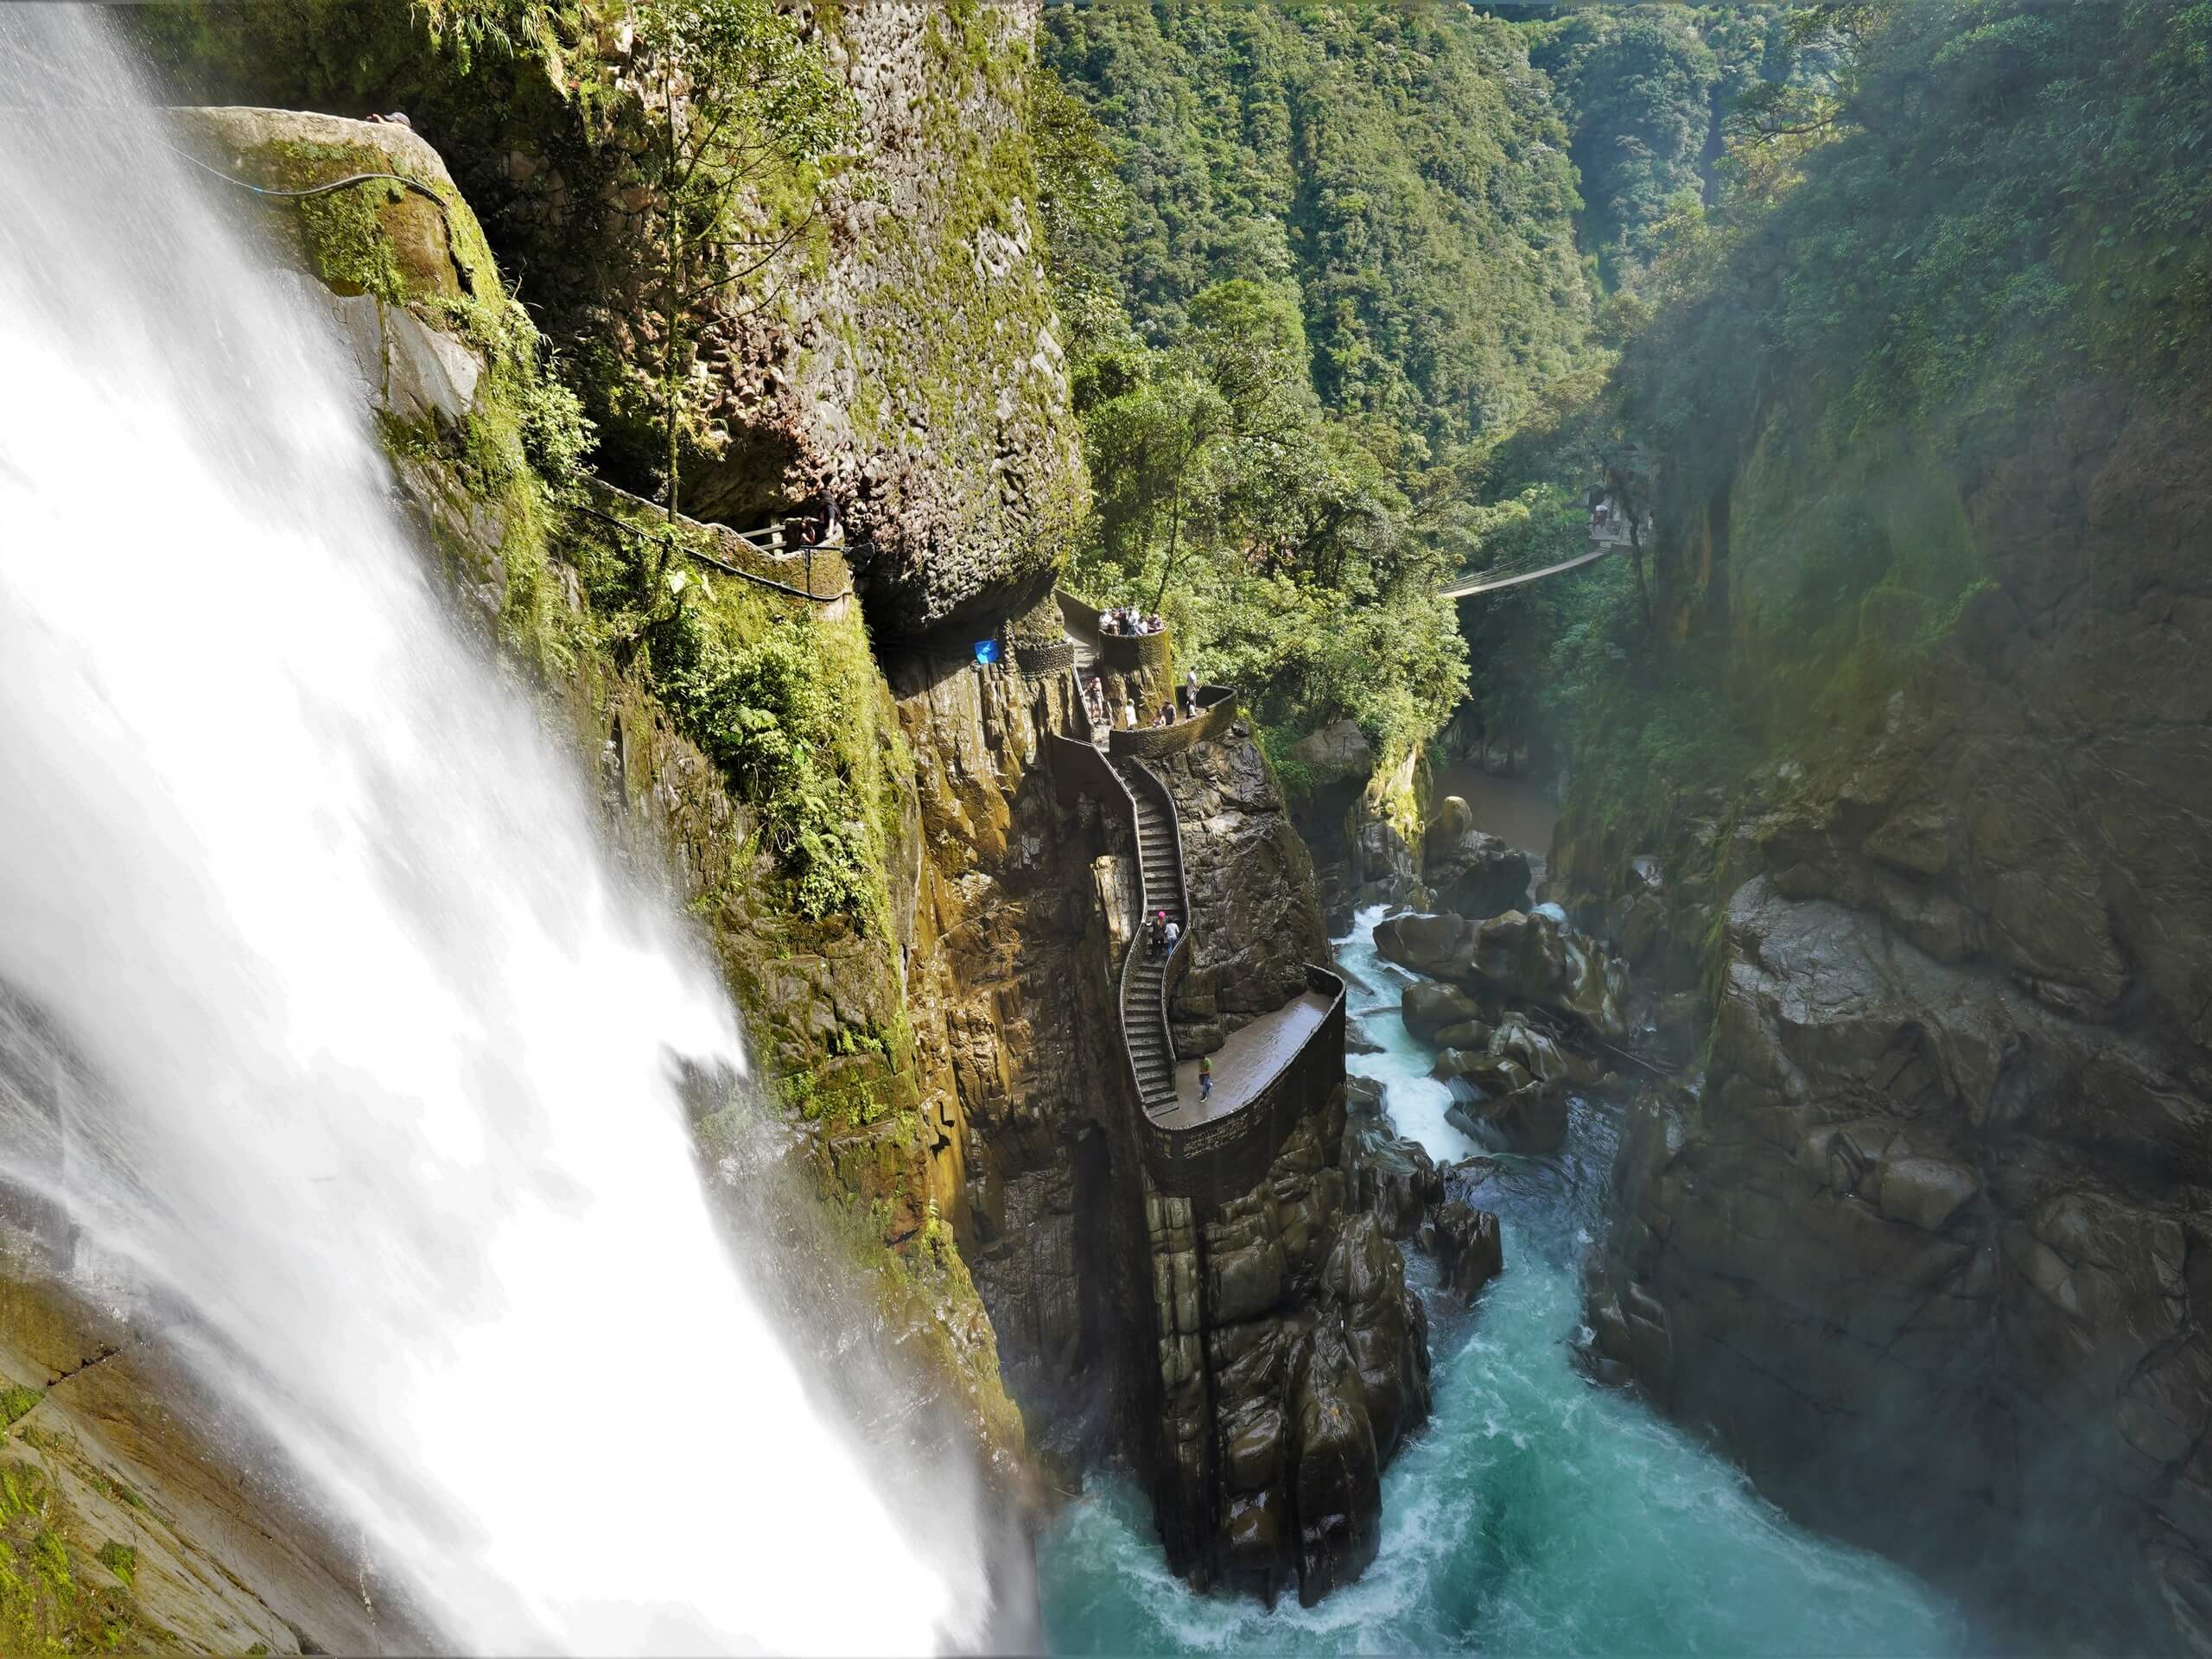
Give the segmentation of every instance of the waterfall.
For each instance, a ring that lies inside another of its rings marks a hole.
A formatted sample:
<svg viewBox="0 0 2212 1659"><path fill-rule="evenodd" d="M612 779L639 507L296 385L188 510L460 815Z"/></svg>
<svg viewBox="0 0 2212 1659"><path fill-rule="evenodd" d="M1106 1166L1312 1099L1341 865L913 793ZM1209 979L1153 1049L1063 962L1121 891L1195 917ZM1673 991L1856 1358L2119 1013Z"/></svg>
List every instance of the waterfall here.
<svg viewBox="0 0 2212 1659"><path fill-rule="evenodd" d="M982 1596L970 1515L933 1491L929 1542L895 1524L874 1465L818 1410L721 1235L695 1167L676 1082L678 1060L743 1071L741 1033L717 982L671 923L611 873L575 769L455 622L410 531L338 346L296 288L243 254L226 200L163 149L150 102L87 8L0 10L0 984L39 1010L99 1087L70 1091L55 1130L63 1156L10 1133L4 1173L66 1208L79 1248L178 1308L184 1358L279 1446L334 1522L413 1596L447 1641L482 1650L918 1649L974 1629Z"/></svg>

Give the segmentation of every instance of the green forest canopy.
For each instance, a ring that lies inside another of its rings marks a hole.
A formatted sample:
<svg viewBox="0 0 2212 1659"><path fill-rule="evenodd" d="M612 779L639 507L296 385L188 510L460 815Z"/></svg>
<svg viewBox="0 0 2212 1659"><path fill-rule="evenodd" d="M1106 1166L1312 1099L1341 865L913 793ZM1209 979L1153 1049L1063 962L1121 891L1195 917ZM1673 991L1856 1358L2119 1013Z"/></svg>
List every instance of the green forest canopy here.
<svg viewBox="0 0 2212 1659"><path fill-rule="evenodd" d="M1288 0L1105 0L1046 13L1046 60L1097 129L1116 186L1113 208L1057 229L1053 255L1075 348L1077 396L1099 505L1077 571L1098 598L1162 601L1204 671L1251 690L1264 725L1287 736L1349 713L1388 746L1427 738L1462 696L1465 653L1450 607L1433 595L1466 552L1452 529L1468 499L1465 469L1587 355L1592 293L1575 247L1569 140L1516 29L1452 3L1326 5Z"/></svg>

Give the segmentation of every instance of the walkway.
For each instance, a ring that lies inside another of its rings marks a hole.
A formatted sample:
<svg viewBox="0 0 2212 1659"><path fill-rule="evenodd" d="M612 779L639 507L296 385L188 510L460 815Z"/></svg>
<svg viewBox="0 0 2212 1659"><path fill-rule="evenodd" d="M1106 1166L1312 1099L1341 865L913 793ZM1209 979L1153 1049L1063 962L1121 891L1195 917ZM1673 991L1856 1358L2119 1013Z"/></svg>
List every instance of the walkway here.
<svg viewBox="0 0 2212 1659"><path fill-rule="evenodd" d="M1176 1067L1175 1101L1168 1109L1155 1112L1154 1122L1167 1128L1194 1128L1230 1115L1248 1103L1292 1061L1332 1008L1332 1000L1310 990L1276 1011L1261 1016L1232 1033L1212 1056L1214 1086L1211 1097L1200 1103L1197 1060L1185 1061Z"/></svg>
<svg viewBox="0 0 2212 1659"><path fill-rule="evenodd" d="M1128 787L1135 807L1144 909L1122 981L1122 1020L1142 1103L1148 1113L1156 1113L1174 1104L1173 1052L1166 1022L1161 987L1168 957L1151 951L1146 931L1155 913L1163 911L1181 932L1190 925L1183 900L1178 825L1163 787L1147 774L1142 761L1124 758L1110 763Z"/></svg>

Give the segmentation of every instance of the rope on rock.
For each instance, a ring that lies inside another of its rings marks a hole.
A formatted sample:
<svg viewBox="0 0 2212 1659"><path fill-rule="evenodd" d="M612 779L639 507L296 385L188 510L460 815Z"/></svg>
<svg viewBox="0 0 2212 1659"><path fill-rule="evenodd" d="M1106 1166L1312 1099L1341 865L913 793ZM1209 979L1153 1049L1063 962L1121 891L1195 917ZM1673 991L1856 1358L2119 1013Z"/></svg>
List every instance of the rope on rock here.
<svg viewBox="0 0 2212 1659"><path fill-rule="evenodd" d="M466 291L474 292L474 274L460 257L452 232L449 205L432 187L410 176L379 172L359 173L317 186L297 189L281 189L262 187L221 171L183 149L163 141L163 146L203 171L225 182L265 198L295 200L321 196L366 182L383 181L396 183L427 199L438 209L446 227L448 251Z"/></svg>

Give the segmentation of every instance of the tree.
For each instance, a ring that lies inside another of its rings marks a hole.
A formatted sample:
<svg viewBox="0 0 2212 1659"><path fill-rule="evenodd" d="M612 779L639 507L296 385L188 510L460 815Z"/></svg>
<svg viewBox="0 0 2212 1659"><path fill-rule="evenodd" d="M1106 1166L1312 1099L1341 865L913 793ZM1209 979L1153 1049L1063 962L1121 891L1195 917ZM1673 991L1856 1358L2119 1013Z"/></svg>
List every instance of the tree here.
<svg viewBox="0 0 2212 1659"><path fill-rule="evenodd" d="M1317 421L1318 412L1306 377L1305 334L1295 302L1279 289L1245 278L1213 284L1194 298L1189 308L1191 329L1176 353L1168 383L1180 389L1175 403L1185 416L1174 424L1168 450L1168 540L1152 609L1160 609L1182 550L1185 489L1198 467L1217 445L1232 446L1243 453L1234 459L1262 469L1262 477L1274 476L1281 460ZM1222 495L1233 498L1239 480L1234 461Z"/></svg>
<svg viewBox="0 0 2212 1659"><path fill-rule="evenodd" d="M656 164L660 241L652 291L663 332L662 388L665 425L668 515L672 523L678 511L681 433L694 340L687 325L695 308L758 275L806 232L817 213L823 158L853 143L858 128L851 95L795 24L769 0L642 0L636 11L633 52L650 157Z"/></svg>

